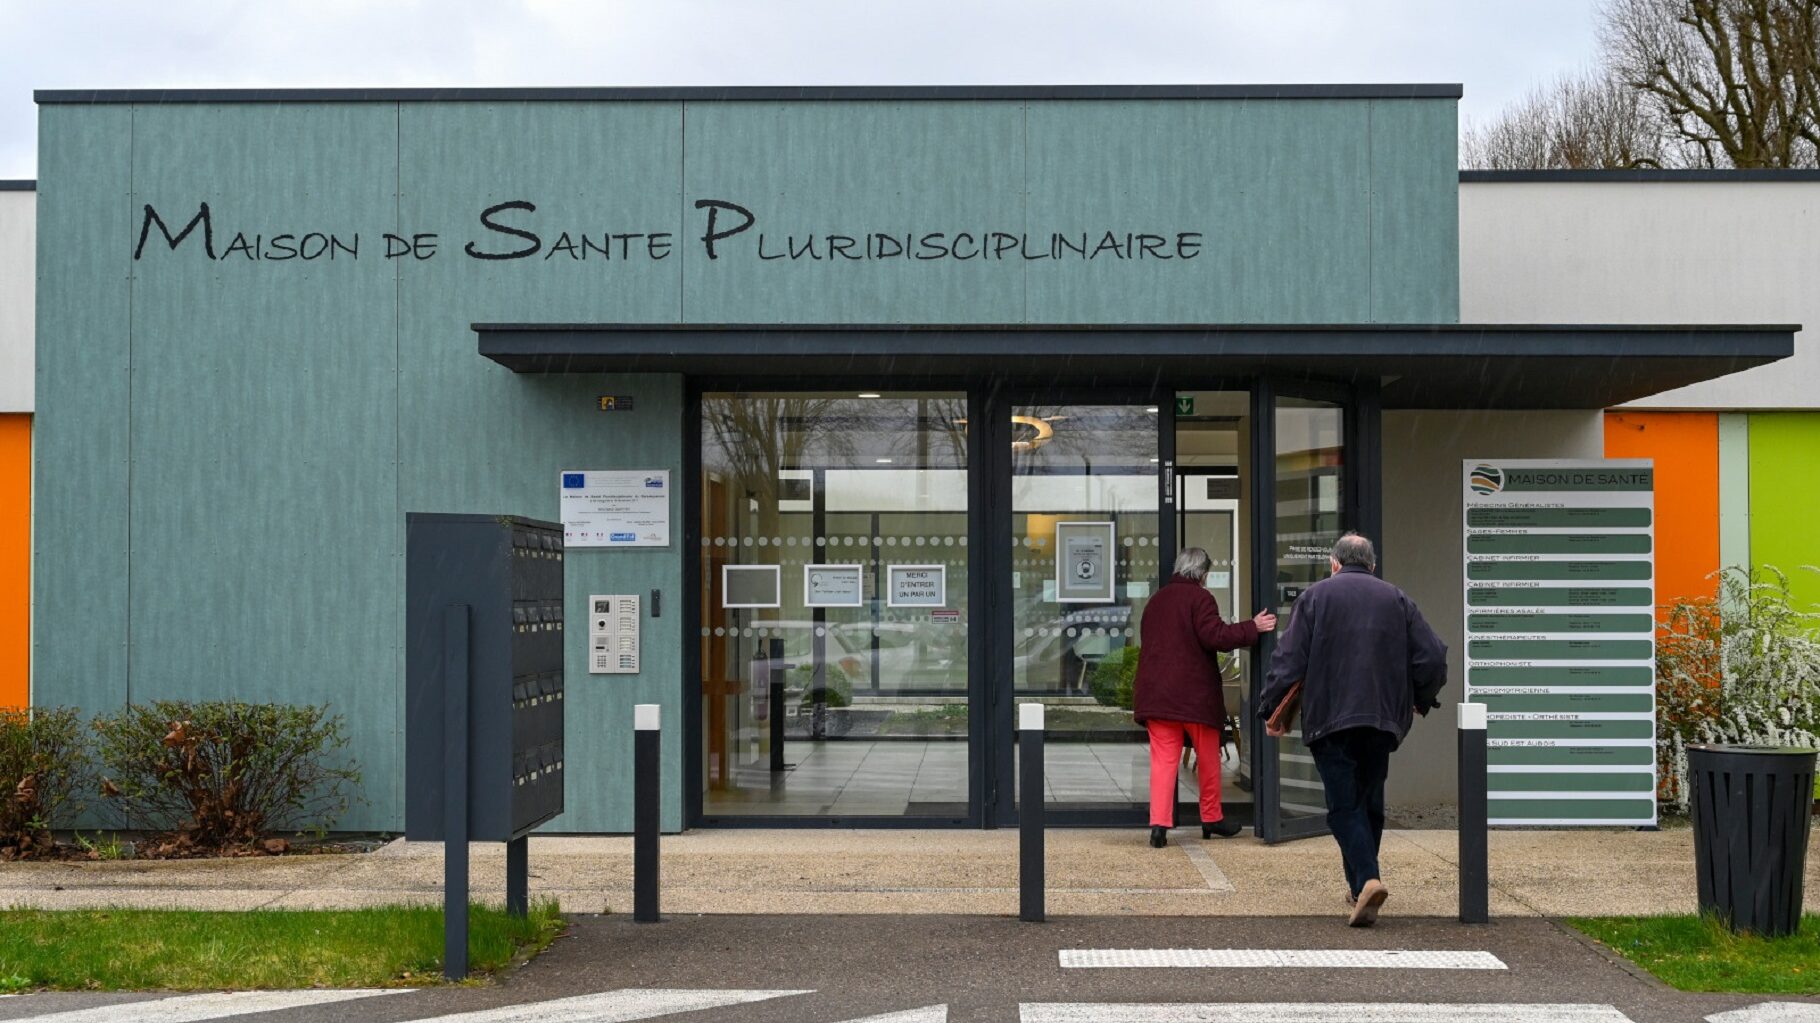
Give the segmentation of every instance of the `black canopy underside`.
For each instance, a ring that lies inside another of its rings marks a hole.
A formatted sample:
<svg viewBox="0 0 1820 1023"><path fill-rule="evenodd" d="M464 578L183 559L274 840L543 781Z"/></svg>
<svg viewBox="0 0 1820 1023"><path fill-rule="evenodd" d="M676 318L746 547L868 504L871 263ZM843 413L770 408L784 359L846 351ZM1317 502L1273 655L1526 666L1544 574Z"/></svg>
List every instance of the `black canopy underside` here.
<svg viewBox="0 0 1820 1023"><path fill-rule="evenodd" d="M1343 382L1379 380L1385 409L1592 409L1609 407L1792 356L1795 325L1690 326L1536 325L948 325L942 326L800 325L476 324L479 352L518 373L678 373L768 387L814 385L817 379L866 380L887 386L999 376L1030 386L1095 384L1195 388L1211 380L1258 376Z"/></svg>

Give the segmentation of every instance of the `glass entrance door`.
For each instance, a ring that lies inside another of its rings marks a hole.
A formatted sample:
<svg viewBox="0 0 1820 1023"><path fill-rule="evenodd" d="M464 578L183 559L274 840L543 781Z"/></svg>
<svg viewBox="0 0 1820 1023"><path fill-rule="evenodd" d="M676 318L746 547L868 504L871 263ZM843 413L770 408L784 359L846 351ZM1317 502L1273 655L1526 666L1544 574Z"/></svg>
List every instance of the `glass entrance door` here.
<svg viewBox="0 0 1820 1023"><path fill-rule="evenodd" d="M1346 530L1376 531L1376 479L1361 482L1360 463L1374 467L1378 424L1375 393L1364 395L1352 389L1305 384L1280 389L1265 381L1252 396L1260 427L1253 437L1252 454L1264 468L1259 483L1260 512L1252 530L1258 551L1252 583L1278 613L1278 636L1294 625L1294 603L1304 590L1328 576L1331 548ZM1257 833L1272 842L1326 833L1325 802L1320 776L1296 726L1281 740L1265 736L1260 722L1247 721L1253 743L1258 799ZM1251 677L1254 694L1264 684L1275 636L1265 639Z"/></svg>
<svg viewBox="0 0 1820 1023"><path fill-rule="evenodd" d="M1063 813L1140 814L1148 801L1148 750L1144 731L1131 720L1131 679L1137 663L1140 616L1149 597L1164 578L1158 427L1161 410L1154 404L1079 404L1061 402L1016 404L1010 407L1010 568L1007 597L1011 605L1011 678L1014 701L1046 704L1045 772L1047 808Z"/></svg>

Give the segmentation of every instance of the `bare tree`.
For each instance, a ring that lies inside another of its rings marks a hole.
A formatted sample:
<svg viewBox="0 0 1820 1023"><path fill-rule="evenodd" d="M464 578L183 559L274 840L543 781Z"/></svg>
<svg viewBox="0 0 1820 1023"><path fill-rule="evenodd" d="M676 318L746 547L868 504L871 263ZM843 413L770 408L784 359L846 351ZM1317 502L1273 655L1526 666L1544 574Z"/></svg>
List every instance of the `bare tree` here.
<svg viewBox="0 0 1820 1023"><path fill-rule="evenodd" d="M1665 160L1662 126L1642 104L1638 92L1598 72L1562 76L1545 87L1536 88L1486 126L1469 126L1462 141L1461 159L1464 166L1479 169L1589 169L1663 166Z"/></svg>
<svg viewBox="0 0 1820 1023"><path fill-rule="evenodd" d="M1615 77L1644 97L1648 108L1687 149L1690 164L1747 168L1812 167L1820 161L1820 0L1605 0L1602 39L1606 63Z"/></svg>

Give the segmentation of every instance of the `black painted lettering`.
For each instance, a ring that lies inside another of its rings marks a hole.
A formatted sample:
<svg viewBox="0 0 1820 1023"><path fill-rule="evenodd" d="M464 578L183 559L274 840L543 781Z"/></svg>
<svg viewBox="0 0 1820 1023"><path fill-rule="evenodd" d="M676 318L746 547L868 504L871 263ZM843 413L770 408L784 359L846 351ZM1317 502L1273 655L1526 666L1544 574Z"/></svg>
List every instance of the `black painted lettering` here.
<svg viewBox="0 0 1820 1023"><path fill-rule="evenodd" d="M829 259L833 259L836 253L850 260L862 260L862 256L852 254L851 249L859 242L852 236L835 234L827 237L827 245L829 252Z"/></svg>
<svg viewBox="0 0 1820 1023"><path fill-rule="evenodd" d="M935 260L945 258L950 254L950 250L944 240L946 235L942 232L924 234L918 242L919 250L915 258L922 260Z"/></svg>
<svg viewBox="0 0 1820 1023"><path fill-rule="evenodd" d="M772 260L785 258L786 254L782 252L774 253L767 253L765 246L766 237L762 232L758 237L758 255L761 260Z"/></svg>
<svg viewBox="0 0 1820 1023"><path fill-rule="evenodd" d="M667 257L672 247L672 234L667 233L654 233L646 235L647 243L647 254L651 260L661 260Z"/></svg>
<svg viewBox="0 0 1820 1023"><path fill-rule="evenodd" d="M815 244L815 237L812 233L806 237L802 246L798 247L794 234L787 237L787 246L791 260L795 261L807 256L810 260L818 261L822 258L817 252Z"/></svg>
<svg viewBox="0 0 1820 1023"><path fill-rule="evenodd" d="M1110 250L1115 258L1123 258L1124 254L1121 250L1117 236L1112 231L1107 231L1088 257L1090 259L1097 258L1103 251Z"/></svg>
<svg viewBox="0 0 1820 1023"><path fill-rule="evenodd" d="M411 242L403 237L386 231L382 236L385 246L384 258L389 259L397 258L411 253L412 249Z"/></svg>
<svg viewBox="0 0 1820 1023"><path fill-rule="evenodd" d="M437 233L413 233L412 238L412 254L415 259L424 260L431 258L436 254L439 236Z"/></svg>
<svg viewBox="0 0 1820 1023"><path fill-rule="evenodd" d="M497 222L493 219L495 215L507 210L522 210L526 212L535 212L537 206L527 201L518 200L498 204L485 209L480 215L481 224L491 231L517 237L529 242L527 246L507 252L483 252L472 240L465 245L465 251L470 257L485 260L506 260L523 258L537 253L542 247L541 239L534 233Z"/></svg>
<svg viewBox="0 0 1820 1023"><path fill-rule="evenodd" d="M1019 244L1018 237L1008 233L1000 232L993 232L990 237L992 238L992 255L994 259L1002 260L1007 252L1015 251Z"/></svg>
<svg viewBox="0 0 1820 1023"><path fill-rule="evenodd" d="M222 254L223 259L237 253L243 255L250 261L254 261L259 258L254 243L249 241L244 234L237 232Z"/></svg>
<svg viewBox="0 0 1820 1023"><path fill-rule="evenodd" d="M296 258L298 254L293 234L286 233L275 236L269 242L265 250L264 259L272 261L284 261Z"/></svg>
<svg viewBox="0 0 1820 1023"><path fill-rule="evenodd" d="M1060 258L1060 251L1065 249L1085 258L1087 254L1087 240L1084 232L1080 237L1078 245L1071 236L1057 234L1056 238L1058 249L1058 258Z"/></svg>
<svg viewBox="0 0 1820 1023"><path fill-rule="evenodd" d="M1178 232L1176 248L1178 258L1185 259L1195 258L1199 254L1202 244L1201 240L1204 235L1200 232Z"/></svg>
<svg viewBox="0 0 1820 1023"><path fill-rule="evenodd" d="M585 258L567 231L563 231L549 249L544 253L544 261L548 260L559 253L564 253L573 261Z"/></svg>
<svg viewBox="0 0 1820 1023"><path fill-rule="evenodd" d="M615 234L611 236L613 240L618 241L620 246L619 258L623 260L629 258L629 243L631 239L643 237L643 233L625 233L623 234Z"/></svg>
<svg viewBox="0 0 1820 1023"><path fill-rule="evenodd" d="M303 236L299 242L299 250L301 258L307 261L319 258L329 251L329 241L326 235L318 232L312 232ZM312 240L316 242L317 248L312 252L311 248Z"/></svg>
<svg viewBox="0 0 1820 1023"><path fill-rule="evenodd" d="M708 210L706 225L701 239L709 260L717 260L716 243L750 229L755 222L755 216L745 207L727 201L711 199L701 199L694 203L695 208ZM718 216L723 209L740 215L745 219L739 225L725 230L717 230Z"/></svg>
<svg viewBox="0 0 1820 1023"><path fill-rule="evenodd" d="M329 255L332 261L338 252L347 254L352 259L358 259L359 234L352 235L352 244L343 241L340 236L333 234L329 235L330 248Z"/></svg>
<svg viewBox="0 0 1820 1023"><path fill-rule="evenodd" d="M895 258L904 255L908 244L901 243L894 236L880 234L873 236L873 257L877 259ZM888 242L892 247L889 251L885 247Z"/></svg>
<svg viewBox="0 0 1820 1023"><path fill-rule="evenodd" d="M1024 260L1041 260L1051 258L1051 253L1039 250L1034 256L1029 249L1030 240L1028 234L1022 234L1020 238L1020 254Z"/></svg>
<svg viewBox="0 0 1820 1023"><path fill-rule="evenodd" d="M956 260L968 260L977 257L980 253L980 249L971 247L965 255L962 251L963 240L970 245L973 240L973 234L966 232L961 232L956 234L950 251Z"/></svg>
<svg viewBox="0 0 1820 1023"><path fill-rule="evenodd" d="M204 249L209 259L217 259L213 243L212 220L209 206L206 202L202 202L196 215L173 237L165 223L150 203L145 204L141 230L133 257L136 261L140 259L152 225L156 225L172 251L200 224L203 228Z"/></svg>
<svg viewBox="0 0 1820 1023"><path fill-rule="evenodd" d="M1167 241L1163 236L1152 234L1137 234L1138 252L1140 256L1151 256L1165 260L1173 258L1164 248Z"/></svg>

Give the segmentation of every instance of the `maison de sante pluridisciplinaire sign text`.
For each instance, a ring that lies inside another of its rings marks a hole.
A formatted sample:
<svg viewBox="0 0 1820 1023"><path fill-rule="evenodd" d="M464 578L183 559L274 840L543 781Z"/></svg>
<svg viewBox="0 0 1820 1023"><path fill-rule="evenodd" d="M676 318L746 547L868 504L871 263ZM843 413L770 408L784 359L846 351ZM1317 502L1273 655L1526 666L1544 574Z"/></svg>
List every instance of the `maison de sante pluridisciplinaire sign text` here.
<svg viewBox="0 0 1820 1023"><path fill-rule="evenodd" d="M376 247L359 232L240 230L231 217L203 202L168 216L150 203L143 204L132 258L142 260L147 250L188 248L216 261L278 262L356 260L378 254L384 259L431 260L456 243L462 256L481 261L662 261L674 255L678 241L675 232L564 228L529 200L511 200L479 209L474 230L458 242L447 244L439 233L379 233ZM694 200L700 234L688 237L711 261L746 246L759 260L803 262L950 261L1172 261L1196 259L1203 251L1203 232L1118 230L1013 232L991 229L768 233L752 208L725 199Z"/></svg>

